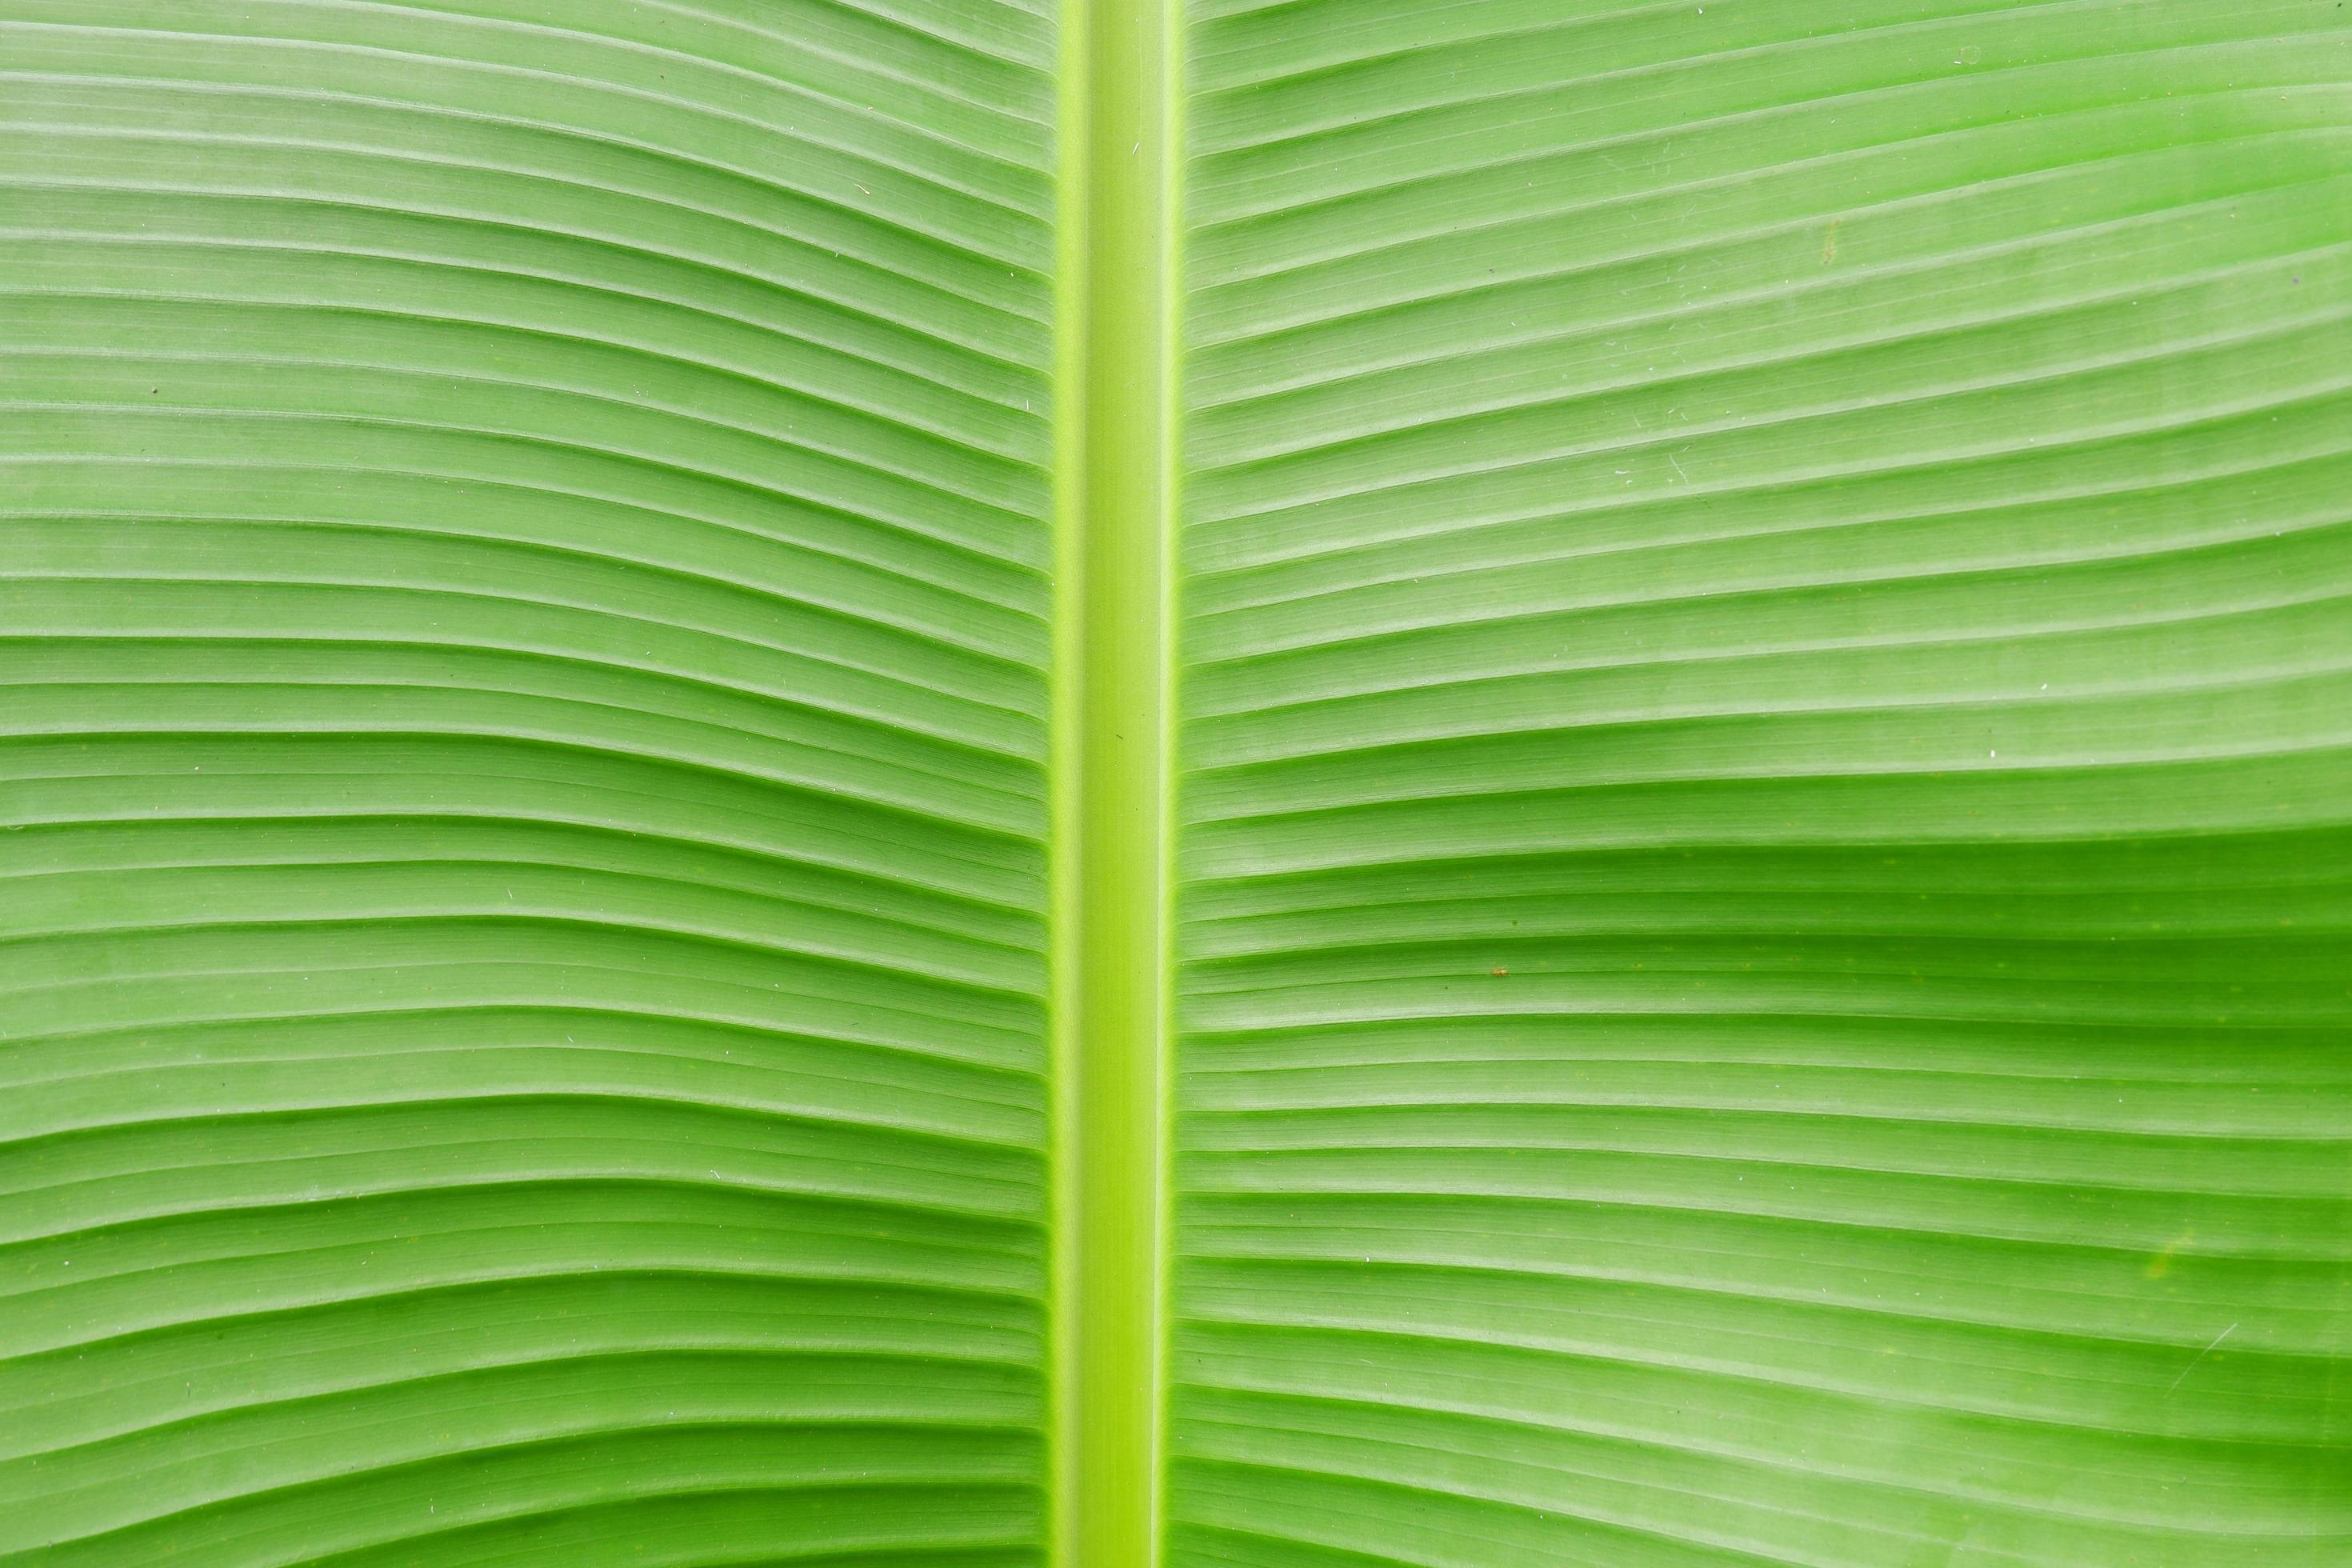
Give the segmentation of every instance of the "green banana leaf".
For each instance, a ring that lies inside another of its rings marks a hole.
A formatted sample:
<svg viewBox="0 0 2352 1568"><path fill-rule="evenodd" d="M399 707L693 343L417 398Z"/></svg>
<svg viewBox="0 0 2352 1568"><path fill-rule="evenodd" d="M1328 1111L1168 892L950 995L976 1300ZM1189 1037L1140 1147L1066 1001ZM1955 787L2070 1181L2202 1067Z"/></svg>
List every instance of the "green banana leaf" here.
<svg viewBox="0 0 2352 1568"><path fill-rule="evenodd" d="M0 1563L58 1568L2342 1568L2352 1563L2352 12L2315 0L0 0Z"/></svg>

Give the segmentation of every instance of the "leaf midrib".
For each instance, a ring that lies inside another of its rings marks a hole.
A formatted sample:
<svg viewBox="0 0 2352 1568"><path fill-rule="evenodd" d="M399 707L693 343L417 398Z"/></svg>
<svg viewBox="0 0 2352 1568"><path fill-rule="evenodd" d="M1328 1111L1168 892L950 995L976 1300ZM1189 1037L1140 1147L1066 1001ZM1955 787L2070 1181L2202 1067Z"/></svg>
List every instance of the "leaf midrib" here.
<svg viewBox="0 0 2352 1568"><path fill-rule="evenodd" d="M1055 618L1052 889L1055 1202L1053 1560L1066 1568L1148 1568L1158 1561L1163 1395L1168 1063L1175 375L1176 26L1174 0L1064 0L1055 386Z"/></svg>

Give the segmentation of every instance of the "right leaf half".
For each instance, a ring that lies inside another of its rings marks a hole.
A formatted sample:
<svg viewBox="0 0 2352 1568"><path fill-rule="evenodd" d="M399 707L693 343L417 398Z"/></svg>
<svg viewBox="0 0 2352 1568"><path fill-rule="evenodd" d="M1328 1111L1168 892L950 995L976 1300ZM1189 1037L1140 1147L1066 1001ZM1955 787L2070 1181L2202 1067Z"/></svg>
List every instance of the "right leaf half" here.
<svg viewBox="0 0 2352 1568"><path fill-rule="evenodd" d="M2343 9L2321 4L1717 4L1194 0L1189 30L1180 886L1170 1556L1181 1568L1506 1564L2320 1568L2352 1557L2352 58Z"/></svg>

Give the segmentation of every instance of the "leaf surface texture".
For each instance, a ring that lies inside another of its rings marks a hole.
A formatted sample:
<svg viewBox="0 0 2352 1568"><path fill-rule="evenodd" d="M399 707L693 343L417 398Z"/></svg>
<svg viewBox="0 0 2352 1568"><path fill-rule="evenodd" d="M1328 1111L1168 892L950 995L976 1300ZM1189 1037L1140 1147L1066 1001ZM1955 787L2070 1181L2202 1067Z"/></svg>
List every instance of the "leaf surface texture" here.
<svg viewBox="0 0 2352 1568"><path fill-rule="evenodd" d="M1104 0L0 0L0 1561L69 1568L662 1564L671 1568L2337 1568L2352 1533L2352 23L2315 1L1133 0L1165 52L1087 60ZM1127 640L1169 706L1149 830L1076 872L1073 816L1106 800L1091 614L1160 595ZM1111 1395L1160 1412L1150 1497L1108 1499L1074 1415ZM1095 1212L1164 1215L1129 1299L1082 1290ZM1108 892L1166 922L1162 963L1087 973ZM1108 1052L1139 1134L1112 1160L1073 1124ZM1167 1000L1165 1037L1086 1038L1100 989ZM1085 310L1168 288L1170 364ZM1105 190L1166 273L1106 295ZM1079 145L1113 102L1167 107L1164 146ZM1085 1561L1070 1521L1107 1507L1144 1531L1118 1561ZM1110 1310L1138 1358L1121 1390L1072 1346Z"/></svg>

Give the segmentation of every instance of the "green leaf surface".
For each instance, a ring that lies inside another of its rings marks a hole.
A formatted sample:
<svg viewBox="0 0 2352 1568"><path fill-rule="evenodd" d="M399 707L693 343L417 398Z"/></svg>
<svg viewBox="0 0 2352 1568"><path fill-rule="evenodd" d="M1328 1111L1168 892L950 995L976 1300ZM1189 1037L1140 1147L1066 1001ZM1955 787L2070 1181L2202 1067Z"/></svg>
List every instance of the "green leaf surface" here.
<svg viewBox="0 0 2352 1568"><path fill-rule="evenodd" d="M0 1562L60 1568L2340 1568L2352 1554L2352 16L2313 0L0 0Z"/></svg>
<svg viewBox="0 0 2352 1568"><path fill-rule="evenodd" d="M1034 1561L1044 1517L1046 1076L1043 1050L1055 44L1050 18L1009 7L656 7L604 0L421 5L7 0L5 196L7 840L0 1554L64 1565L927 1563L971 1568Z"/></svg>
<svg viewBox="0 0 2352 1568"><path fill-rule="evenodd" d="M1188 226L1181 1009L1171 1500L1176 1563L1228 1565L2214 1565L2352 1563L2352 62L2339 13L2307 5L1394 5L1195 6Z"/></svg>

